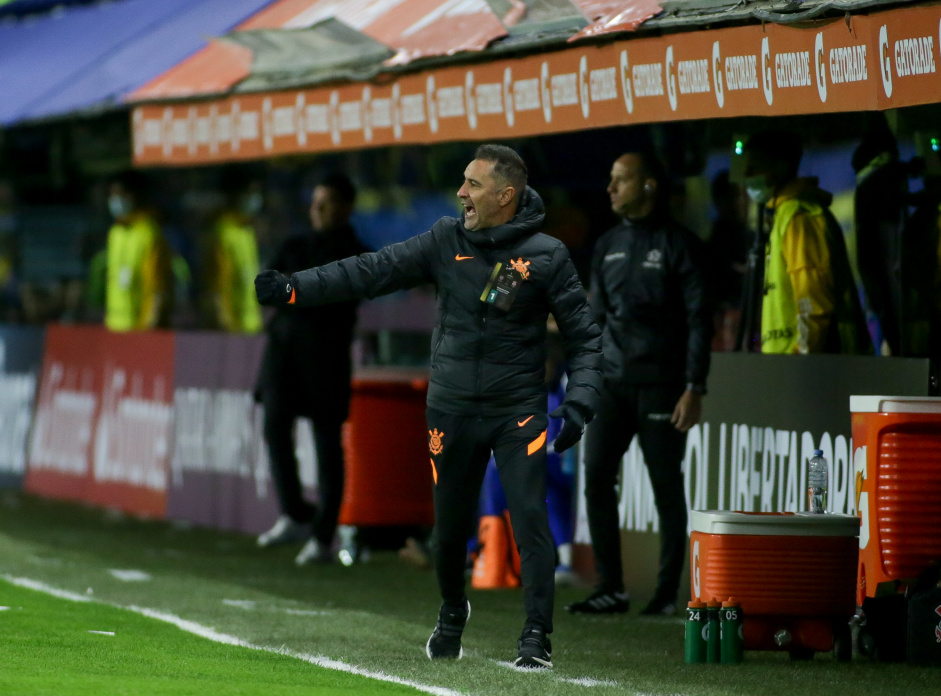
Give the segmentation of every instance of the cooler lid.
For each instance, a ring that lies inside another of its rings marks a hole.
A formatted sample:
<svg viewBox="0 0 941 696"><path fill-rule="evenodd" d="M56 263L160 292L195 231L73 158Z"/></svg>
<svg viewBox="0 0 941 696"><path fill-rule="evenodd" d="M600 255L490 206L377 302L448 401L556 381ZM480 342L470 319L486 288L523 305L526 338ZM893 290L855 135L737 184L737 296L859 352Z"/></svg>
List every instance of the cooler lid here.
<svg viewBox="0 0 941 696"><path fill-rule="evenodd" d="M841 536L858 537L860 520L857 516L841 514L814 514L805 512L793 513L757 513L722 511L709 511L693 510L691 514L692 531L709 534L776 536Z"/></svg>
<svg viewBox="0 0 941 696"><path fill-rule="evenodd" d="M872 395L850 395L850 413L936 413L941 414L941 397L915 397Z"/></svg>

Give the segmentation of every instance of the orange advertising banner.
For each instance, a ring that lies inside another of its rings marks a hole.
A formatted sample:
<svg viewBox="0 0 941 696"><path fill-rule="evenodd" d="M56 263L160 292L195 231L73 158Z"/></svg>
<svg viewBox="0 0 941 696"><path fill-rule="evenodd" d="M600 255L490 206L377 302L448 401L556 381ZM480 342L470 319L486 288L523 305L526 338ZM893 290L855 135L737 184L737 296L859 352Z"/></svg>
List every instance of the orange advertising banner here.
<svg viewBox="0 0 941 696"><path fill-rule="evenodd" d="M26 491L46 496L81 501L151 517L163 517L166 509L167 474L171 455L174 349L174 335L168 332L112 333L99 326L50 326L47 331L35 418L32 431L25 486Z"/></svg>
<svg viewBox="0 0 941 696"><path fill-rule="evenodd" d="M928 5L793 27L770 24L703 31L650 38L633 38L599 46L574 46L550 53L416 72L382 84L356 84L233 96L198 103L148 104L135 107L132 116L134 156L136 165L193 164L389 145L514 138L550 133L653 122L762 115L770 116L887 109L941 101L941 77L938 72L941 5Z"/></svg>

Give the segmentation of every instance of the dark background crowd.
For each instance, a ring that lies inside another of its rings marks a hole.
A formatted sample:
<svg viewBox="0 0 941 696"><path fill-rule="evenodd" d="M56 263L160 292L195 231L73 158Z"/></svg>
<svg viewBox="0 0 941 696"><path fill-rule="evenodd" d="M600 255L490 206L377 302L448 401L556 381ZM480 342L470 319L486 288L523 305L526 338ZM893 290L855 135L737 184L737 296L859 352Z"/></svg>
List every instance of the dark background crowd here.
<svg viewBox="0 0 941 696"><path fill-rule="evenodd" d="M667 166L671 215L707 242L710 277L717 311L714 350L738 350L748 256L757 227L756 206L747 197L736 151L749 134L773 125L800 133L805 143L800 176L815 176L834 197L830 208L840 224L875 351L884 355L925 355L927 318L937 307L937 155L922 146L921 124L931 117L913 110L907 125L864 114L668 124L545 136L512 143L529 163L531 182L547 201L547 232L565 242L586 285L594 241L615 221L606 197L610 154L648 141ZM456 143L435 146L394 148L189 168L157 168L141 171L142 195L172 255L171 308L158 325L181 330L227 329L213 310L210 236L214 219L231 203L227 190L232 180L254 181L262 203L250 216L262 268L284 239L309 233L310 196L316 182L331 172L344 171L359 190L351 223L364 247L376 249L426 230L439 216L459 214L454 176L473 145ZM110 186L130 165L120 137L127 125L115 119L111 142L83 131L80 123L66 136L36 127L10 131L0 142L0 320L6 323L99 322L104 320L106 287L104 252L114 217L108 206ZM427 362L427 337L420 320L405 327L382 326L384 350L367 350L363 360L421 365ZM85 141L99 142L97 152Z"/></svg>

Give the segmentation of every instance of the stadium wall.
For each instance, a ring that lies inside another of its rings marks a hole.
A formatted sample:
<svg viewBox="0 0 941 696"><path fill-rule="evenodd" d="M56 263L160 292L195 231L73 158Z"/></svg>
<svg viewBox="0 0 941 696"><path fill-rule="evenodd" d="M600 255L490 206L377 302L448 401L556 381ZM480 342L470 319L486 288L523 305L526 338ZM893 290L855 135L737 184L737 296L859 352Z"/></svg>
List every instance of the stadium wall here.
<svg viewBox="0 0 941 696"><path fill-rule="evenodd" d="M185 332L111 333L100 327L53 325L45 329L0 327L0 487L22 488L31 493L116 508L135 515L188 521L200 525L255 534L271 525L278 512L261 431L261 409L251 397L264 337ZM803 510L806 462L816 447L823 449L831 467L830 511L856 514L849 402L850 394L928 395L929 364L923 359L834 356L773 356L715 353L702 422L690 431L684 468L687 498L692 509L792 511ZM357 375L345 440L349 484L340 522L357 525L419 525L432 523L423 406L427 375L376 370ZM623 461L621 496L622 537L628 586L640 596L652 591L657 569L658 523L642 455L635 441ZM310 424L301 420L296 434L301 477L310 496L316 499L316 461ZM584 575L591 573L581 474L577 494L576 542Z"/></svg>

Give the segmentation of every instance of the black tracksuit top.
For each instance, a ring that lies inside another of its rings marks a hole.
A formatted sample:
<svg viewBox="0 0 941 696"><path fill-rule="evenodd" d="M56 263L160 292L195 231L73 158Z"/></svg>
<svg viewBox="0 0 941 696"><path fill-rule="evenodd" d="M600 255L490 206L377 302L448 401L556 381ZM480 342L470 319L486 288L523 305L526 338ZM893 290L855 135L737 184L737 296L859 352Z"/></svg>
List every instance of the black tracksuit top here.
<svg viewBox="0 0 941 696"><path fill-rule="evenodd" d="M592 319L587 299L565 246L560 241L539 232L544 221L544 207L539 195L527 186L514 218L504 225L478 230L465 230L462 219L445 217L437 221L430 231L372 253L366 253L291 275L298 305L314 305L377 296L431 282L436 287L436 320L432 338L431 369L427 403L430 408L457 415L492 416L544 412L548 405L545 378L547 318L551 311L563 337L570 374L565 401L590 414L595 410L601 386L601 331ZM507 265L521 260L528 272L511 306L506 311L481 301L481 295L497 262Z"/></svg>
<svg viewBox="0 0 941 696"><path fill-rule="evenodd" d="M656 214L637 220L625 220L601 236L594 250L591 278L591 303L595 319L603 329L604 379L615 385L687 384L704 389L709 368L712 331L712 319L703 270L702 244L697 237L665 216Z"/></svg>

